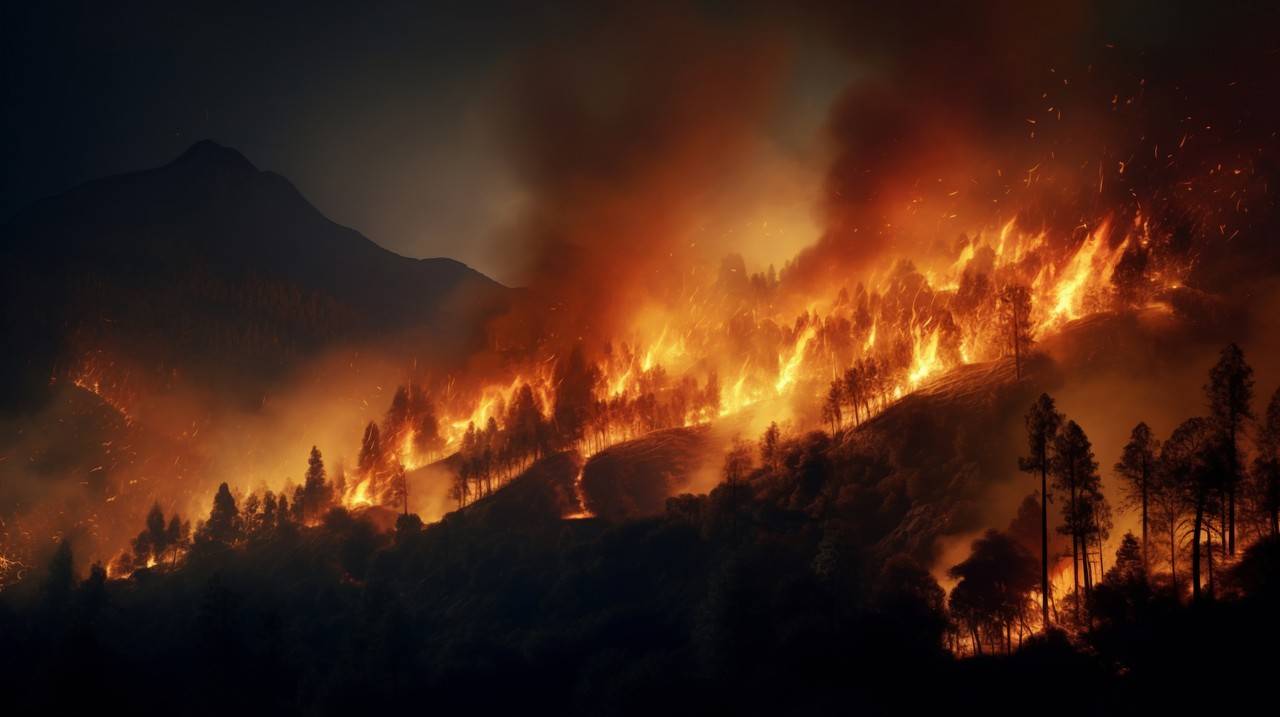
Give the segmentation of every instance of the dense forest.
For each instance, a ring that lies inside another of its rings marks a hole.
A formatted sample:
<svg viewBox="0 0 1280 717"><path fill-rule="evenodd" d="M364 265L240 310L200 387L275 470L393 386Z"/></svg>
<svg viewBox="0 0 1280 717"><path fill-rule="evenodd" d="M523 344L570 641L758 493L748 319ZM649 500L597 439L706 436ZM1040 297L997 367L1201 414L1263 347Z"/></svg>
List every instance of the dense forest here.
<svg viewBox="0 0 1280 717"><path fill-rule="evenodd" d="M941 569L954 584L949 594L919 559L877 551L861 511L849 429L790 436L773 425L757 442L737 444L724 458L722 482L710 494L671 497L662 516L643 520L565 519L553 463L579 460L572 451L545 454L508 483L429 525L407 512L339 508L320 451L311 451L305 483L292 495L236 498L225 484L196 525L154 507L128 555L107 566L80 566L65 542L46 566L0 596L0 681L23 709L100 707L158 712L351 713L398 707L485 713L513 709L583 713L863 711L889 714L928 708L1104 713L1199 702L1215 706L1266 695L1280 623L1274 610L1280 591L1280 394L1255 411L1252 371L1234 344L1223 351L1205 385L1207 416L1188 419L1162 442L1139 424L1113 467L1128 491L1114 507L1100 489L1099 462L1084 431L1043 394L1026 412L1027 449L1020 463L1033 489L1009 528L982 534L964 560ZM1125 534L1113 556L1101 551L1118 511L1138 513L1142 535ZM1044 589L1065 565L1065 590ZM1041 488L1053 498L1054 510L1041 512Z"/></svg>

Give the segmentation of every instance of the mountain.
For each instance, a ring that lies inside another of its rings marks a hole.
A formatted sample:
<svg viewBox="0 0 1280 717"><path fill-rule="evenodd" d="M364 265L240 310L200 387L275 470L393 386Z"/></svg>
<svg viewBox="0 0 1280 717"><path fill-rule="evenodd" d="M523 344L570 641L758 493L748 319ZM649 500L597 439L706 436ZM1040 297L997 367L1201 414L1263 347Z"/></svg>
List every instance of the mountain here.
<svg viewBox="0 0 1280 717"><path fill-rule="evenodd" d="M203 140L163 167L93 181L29 207L0 227L0 261L5 307L0 331L6 346L22 347L1 359L7 397L35 397L56 373L96 352L133 357L143 375L165 376L174 371L252 396L259 387L315 353L334 346L373 343L403 347L415 356L447 359L462 355L478 339L483 320L502 307L510 290L453 259L410 259L386 250L355 231L328 220L283 176L260 170L236 150Z"/></svg>

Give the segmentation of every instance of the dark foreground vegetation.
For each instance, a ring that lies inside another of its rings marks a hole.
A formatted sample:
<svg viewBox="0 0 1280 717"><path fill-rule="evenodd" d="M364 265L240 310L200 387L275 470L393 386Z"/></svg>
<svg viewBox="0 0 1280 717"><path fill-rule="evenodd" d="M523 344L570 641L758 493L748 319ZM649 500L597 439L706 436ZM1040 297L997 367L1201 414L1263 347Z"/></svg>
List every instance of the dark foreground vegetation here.
<svg viewBox="0 0 1280 717"><path fill-rule="evenodd" d="M793 443L780 470L752 482L722 485L709 496L673 499L664 517L621 524L561 520L553 497L529 488L520 511L491 499L424 529L414 516L400 517L393 533L380 533L371 521L334 508L315 528L287 522L232 537L234 545L202 533L181 566L142 569L126 580L111 580L96 566L85 581L74 579L70 550L60 551L44 575L4 594L0 609L0 683L14 714L82 708L145 713L362 714L390 708L429 712L485 714L509 710L598 714L824 712L900 713L936 707L1003 712L1119 712L1198 700L1221 703L1270 692L1279 627L1280 541L1270 537L1254 544L1222 581L1218 597L1190 604L1141 576L1114 570L1092 591L1089 625L1071 640L1062 632L1025 640L1011 653L960 660L945 649L952 628L939 584L910 558L874 561L836 515L782 507L783 500L837 479L805 461L821 437Z"/></svg>
<svg viewBox="0 0 1280 717"><path fill-rule="evenodd" d="M414 514L332 507L319 451L311 455L307 481L291 503L251 496L238 503L224 484L196 529L155 507L128 555L83 573L65 542L46 567L0 594L0 691L16 714L93 710L195 714L364 714L387 710L443 713L732 714L976 712L1102 714L1227 707L1272 699L1280 638L1280 536L1277 532L1280 394L1254 419L1252 371L1231 345L1205 384L1209 415L1182 423L1162 445L1139 425L1114 468L1130 491L1123 508L1140 512L1146 541L1126 533L1114 555L1101 555L1111 518L1087 435L1042 395L1026 415L1028 448L1019 465L1053 496L1052 520L1032 492L1007 531L987 531L948 575L956 581L949 596L893 531L900 520L884 521L894 494L877 492L868 477L893 472L862 445L865 432L786 436L772 426L756 445L738 444L725 458L722 483L709 494L672 497L661 515L646 518L565 520L566 480L582 463L571 451L546 456L505 486L426 527ZM1070 587L1045 594L1042 552L1071 578Z"/></svg>

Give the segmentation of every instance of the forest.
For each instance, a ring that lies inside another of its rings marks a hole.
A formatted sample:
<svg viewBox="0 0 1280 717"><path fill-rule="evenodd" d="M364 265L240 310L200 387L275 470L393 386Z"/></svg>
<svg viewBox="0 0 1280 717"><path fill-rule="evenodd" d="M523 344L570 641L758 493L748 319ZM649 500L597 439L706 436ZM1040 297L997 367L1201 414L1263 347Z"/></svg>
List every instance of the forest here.
<svg viewBox="0 0 1280 717"><path fill-rule="evenodd" d="M19 705L62 710L97 706L155 712L350 713L391 708L488 712L511 709L599 714L861 710L873 713L959 708L998 712L1108 713L1266 698L1280 624L1274 610L1280 591L1280 392L1257 407L1252 370L1237 345L1225 347L1203 386L1206 415L1187 419L1163 440L1139 423L1117 457L1096 457L1086 433L1044 393L1025 411L1027 498L1009 528L980 534L963 560L944 568L950 591L916 558L877 551L857 495L857 454L847 448L854 427L791 436L774 424L755 442L739 442L724 458L721 483L708 494L672 497L663 516L636 520L564 519L555 487L541 469L573 452L547 452L498 490L479 492L439 522L426 525L415 513L342 507L318 449L308 457L305 482L292 495L235 497L225 483L196 522L153 506L131 548L110 565L81 566L66 542L47 565L0 595L0 679ZM1121 511L1138 515L1141 534L1124 534L1113 556L1100 550ZM1125 487L1124 500L1112 506L1100 488L1100 463L1109 458Z"/></svg>

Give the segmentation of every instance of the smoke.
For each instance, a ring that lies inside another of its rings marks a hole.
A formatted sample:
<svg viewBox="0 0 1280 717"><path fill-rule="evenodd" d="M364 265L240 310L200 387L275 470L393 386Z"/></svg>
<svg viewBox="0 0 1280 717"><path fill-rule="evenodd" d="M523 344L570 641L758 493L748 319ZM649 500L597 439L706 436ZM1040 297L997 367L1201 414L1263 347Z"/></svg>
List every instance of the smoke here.
<svg viewBox="0 0 1280 717"><path fill-rule="evenodd" d="M613 338L625 313L678 285L695 258L707 256L700 244L709 208L745 161L775 99L786 52L782 44L748 20L740 26L669 6L646 7L598 21L571 42L535 50L517 75L512 135L513 155L530 193L525 220L514 237L518 251L527 252L526 284L531 297L502 322L504 337L523 336L524 342Z"/></svg>
<svg viewBox="0 0 1280 717"><path fill-rule="evenodd" d="M277 492L301 484L311 446L321 449L331 477L342 464L350 476L366 422L381 419L398 384L404 382L407 366L399 354L378 352L364 346L346 346L316 357L274 383L259 405L246 407L224 383L217 390L171 377L168 387L146 386L130 394L128 405L113 406L92 392L65 382L54 385L51 399L36 413L0 418L0 552L38 566L61 538L69 538L84 563L110 560L141 530L147 510L156 502L167 515L177 514L194 524L207 515L218 483L227 482L239 497L267 489ZM442 516L448 481L426 470L412 479L411 498L426 520Z"/></svg>
<svg viewBox="0 0 1280 717"><path fill-rule="evenodd" d="M1139 215L1188 240L1219 239L1258 228L1274 163L1277 102L1270 89L1277 65L1276 43L1261 28L1274 26L1274 10L1240 5L1193 10L1153 3L998 3L945 6L910 2L835 13L833 37L863 70L831 110L829 129L835 148L821 203L826 228L816 244L799 255L789 275L795 285L834 280L851 269L865 269L887 253L903 256L1015 218L1023 229L1069 242L1110 215L1123 227Z"/></svg>

